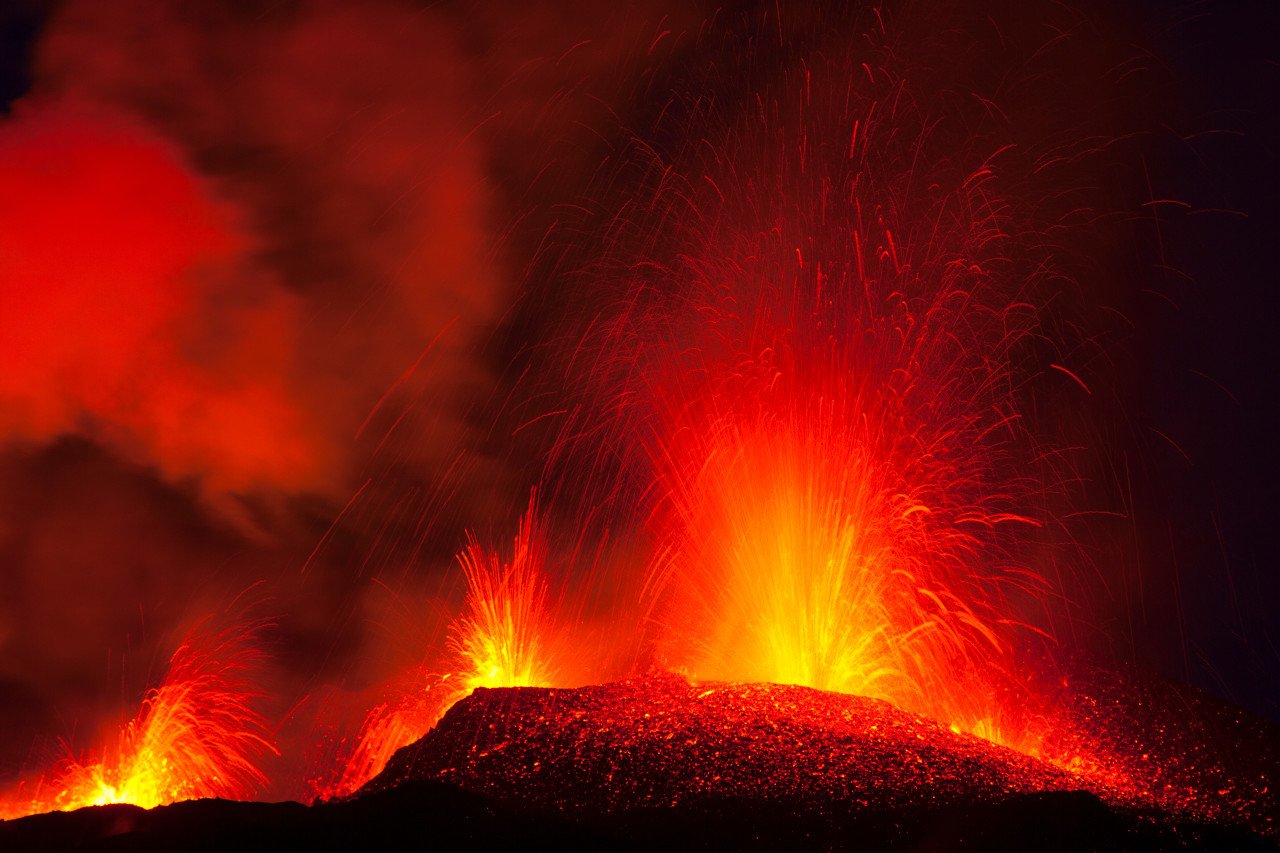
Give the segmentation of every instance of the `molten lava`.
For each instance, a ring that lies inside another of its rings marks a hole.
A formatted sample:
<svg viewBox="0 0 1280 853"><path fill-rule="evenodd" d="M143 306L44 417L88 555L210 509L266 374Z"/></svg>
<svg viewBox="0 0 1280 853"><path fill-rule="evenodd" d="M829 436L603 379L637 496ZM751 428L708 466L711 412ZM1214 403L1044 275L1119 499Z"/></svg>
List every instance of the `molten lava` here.
<svg viewBox="0 0 1280 853"><path fill-rule="evenodd" d="M708 177L681 187L691 209L687 226L673 228L671 260L635 286L671 293L642 337L638 385L629 408L641 422L657 505L651 516L657 548L650 583L662 664L705 680L791 684L872 697L1032 752L1040 741L1037 704L1025 679L1009 678L1026 632L1008 593L1039 601L1049 587L1025 553L1044 517L1042 495L1057 484L1040 480L1023 456L1035 449L1021 422L1028 366L1016 362L1017 346L1036 333L1035 279L1023 279L1008 258L1011 228L1006 205L995 194L1000 155L934 150L925 130L930 120L896 99L907 81L867 73L826 57L764 95L765 109L748 111L724 132L719 155L694 162ZM877 113L883 97L898 103L891 118ZM918 140L905 151L895 137Z"/></svg>
<svg viewBox="0 0 1280 853"><path fill-rule="evenodd" d="M261 754L273 750L263 720L254 706L261 693L252 685L261 655L252 643L253 630L237 629L214 633L192 632L174 653L162 685L147 692L138 715L120 730L117 740L96 753L78 758L69 756L56 769L32 783L23 783L0 800L0 817L7 818L55 810L69 810L112 803L129 803L148 808L184 800L213 797L246 800L267 782L256 762Z"/></svg>
<svg viewBox="0 0 1280 853"><path fill-rule="evenodd" d="M544 573L546 542L536 517L533 502L521 520L510 559L505 562L497 552L487 551L473 538L459 557L466 578L468 591L464 615L455 623L449 646L458 661L461 681L466 694L479 687L540 687L552 684L556 673L549 651L549 633L553 630L549 620L547 580Z"/></svg>
<svg viewBox="0 0 1280 853"><path fill-rule="evenodd" d="M1136 723L1060 674L1068 667L1039 647L1070 588L1054 575L1077 476L1038 432L1036 378L1055 371L1091 397L1090 384L1054 359L1075 345L1056 332L1075 318L1039 315L1061 297L1073 269L1059 235L1085 213L1052 172L1081 153L1057 138L1021 149L1020 125L984 96L930 68L917 69L877 9L859 38L789 42L779 20L769 66L730 86L722 59L754 58L761 33L709 20L680 60L682 74L708 57L706 87L667 91L652 128L628 128L595 172L604 189L567 231L597 245L582 258L556 252L554 228L527 267L554 262L545 287L566 286L564 305L587 307L563 326L531 324L566 369L548 395L513 386L489 431L552 400L511 432L513 458L550 429L535 466L503 469L539 482L589 508L572 519L574 549L551 586L549 528L532 497L508 551L486 547L472 534L456 557L466 592L446 639L371 710L335 765L311 783L315 794L335 799L423 777L561 812L607 813L679 806L697 800L775 801L845 816L1084 789L1112 807L1239 822L1274 834L1270 769L1235 776L1217 756L1266 739L1200 747L1245 731L1238 720L1210 731L1159 717L1183 697L1147 703ZM75 340L33 380L0 389L26 406L17 435L62 434L84 412L120 424L106 446L145 444L165 475L204 474L208 448L239 447L244 458L214 491L263 482L294 496L327 479L322 440L261 441L263 411L292 413L292 380L267 383L286 402L264 410L253 395L204 392L206 373L292 375L291 351L234 346L209 369L188 363L188 293L156 301L193 266L239 282L244 242L167 146L131 129L103 155L108 136L82 131L86 175L119 177L97 160L172 179L172 193L208 225L192 234L158 235L175 253L127 251L121 268L145 284L123 306L148 304L96 329L104 344L83 347L74 320L118 299L93 266L70 265L46 243L28 253L71 295L33 303L39 330L75 331ZM253 631L190 635L133 720L106 747L63 764L0 799L0 818L114 802L153 806L202 797L247 798L266 783L255 760L272 747L255 705ZM212 410L246 410L186 449L165 405L138 419L132 386L151 364L156 335L180 367L162 402L212 394ZM574 641L614 615L600 657L656 664L625 681L579 688ZM573 560L617 540L628 580L613 609L585 604L593 570ZM236 310L213 329L294 327L294 297L275 296L260 311ZM417 405L401 385L433 351L428 347L368 416L406 402L382 442ZM68 408L46 377L69 372L94 392ZM183 218L144 200L129 234ZM120 366L105 384L101 353L114 348ZM414 205L406 200L368 217L377 223ZM452 183L440 179L446 209L459 208ZM44 208L60 224L70 195ZM643 88L663 88L658 57ZM347 220L320 204L316 221ZM514 311L502 335L526 328ZM380 243L352 253L381 258ZM400 531L399 509L381 530ZM19 281L15 294L48 290ZM475 377L457 376L459 398ZM641 122L647 109L616 111ZM316 270L345 265L322 257Z"/></svg>
<svg viewBox="0 0 1280 853"><path fill-rule="evenodd" d="M548 638L552 630L547 598L545 535L538 518L534 498L521 519L509 559L484 548L474 537L458 556L468 586L463 611L451 625L448 646L453 672L437 676L424 669L415 677L416 685L407 694L374 708L367 716L355 746L335 782L312 782L315 793L324 798L350 794L381 771L395 752L422 737L452 705L479 687L542 687L554 683L556 672Z"/></svg>

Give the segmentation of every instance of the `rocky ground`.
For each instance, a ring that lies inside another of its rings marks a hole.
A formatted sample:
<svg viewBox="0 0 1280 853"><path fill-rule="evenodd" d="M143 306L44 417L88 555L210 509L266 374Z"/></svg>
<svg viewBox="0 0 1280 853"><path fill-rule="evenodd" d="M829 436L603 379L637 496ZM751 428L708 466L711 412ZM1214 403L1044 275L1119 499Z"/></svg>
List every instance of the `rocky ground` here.
<svg viewBox="0 0 1280 853"><path fill-rule="evenodd" d="M453 707L433 731L396 755L385 770L350 799L310 805L196 801L146 811L128 806L107 806L0 823L0 850L302 849L606 847L610 849L695 848L938 850L1021 850L1276 849L1266 829L1093 790L1070 772L873 700L776 685L692 684L676 676L655 675L612 684L574 689L482 689Z"/></svg>

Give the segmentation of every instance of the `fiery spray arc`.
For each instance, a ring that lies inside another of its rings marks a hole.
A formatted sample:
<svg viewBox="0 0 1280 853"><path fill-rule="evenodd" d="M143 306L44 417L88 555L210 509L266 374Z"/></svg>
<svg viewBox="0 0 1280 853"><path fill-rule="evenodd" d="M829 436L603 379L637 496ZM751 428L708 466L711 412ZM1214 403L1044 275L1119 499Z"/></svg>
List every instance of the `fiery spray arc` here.
<svg viewBox="0 0 1280 853"><path fill-rule="evenodd" d="M564 373L529 389L512 436L547 433L546 469L530 474L568 504L578 500L585 543L613 524L631 534L633 571L646 577L652 660L700 679L794 684L881 698L956 728L1032 752L1040 750L1042 711L1030 679L1015 675L1033 614L1051 589L1031 557L1042 527L1057 527L1046 494L1060 488L1023 420L1032 377L1045 370L1037 313L1055 294L1049 232L1064 226L1055 196L1071 195L1050 178L1055 159L1022 153L1011 139L1019 130L997 107L935 67L909 82L911 56L875 11L864 12L865 33L787 44L780 26L778 55L740 91L723 70L763 49L729 24L703 33L707 77L675 92L627 151L599 171L599 220L570 232L586 256L548 252L549 294L570 277L587 285L563 302L589 308L557 327L535 326L562 347ZM469 589L442 656L425 664L416 688L371 713L339 790L350 791L475 687L558 684L549 650L565 639L546 616L545 546L531 507L507 558L470 541L458 558Z"/></svg>
<svg viewBox="0 0 1280 853"><path fill-rule="evenodd" d="M1023 653L1047 632L1029 622L1054 591L1034 560L1070 475L1022 422L1055 341L1040 332L1038 307L1055 299L1052 232L1068 224L1054 197L1071 195L1045 177L1060 160L1017 152L989 103L958 96L933 72L946 97L923 102L901 74L895 43L881 22L858 46L804 52L788 71L738 100L725 96L724 63L711 61L707 88L673 96L652 134L635 139L635 161L601 171L605 181L644 175L601 220L597 250L576 274L617 299L565 335L564 407L523 421L517 431L564 416L540 478L585 507L578 520L605 527L610 505L646 519L635 563L646 576L653 660L703 681L790 684L875 697L943 724L1045 759L1081 779L1115 790L1137 787L1063 715L1054 718ZM546 617L545 552L531 510L522 522L509 562L472 541L459 558L470 590L448 641L455 665L399 717L379 710L365 728L371 759L350 762L357 785L476 686L559 685L547 650L563 637ZM743 47L730 43L721 58L737 61Z"/></svg>
<svg viewBox="0 0 1280 853"><path fill-rule="evenodd" d="M702 679L788 683L877 697L952 725L1025 747L1034 738L1016 718L1022 701L991 698L1024 687L1008 677L1023 618L1007 602L1010 588L1035 599L1048 587L1023 557L1023 547L1040 524L1037 496L1055 485L1036 479L1033 442L1020 426L1020 387L1035 368L1015 369L1019 347L1036 333L1034 235L1027 233L1012 260L1008 205L994 192L1003 151L953 150L898 76L837 57L815 59L694 149L689 163L664 169L654 207L687 210L669 230L667 262L640 264L632 305L658 292L653 322L638 334L636 383L624 396L641 421L656 503L651 525L659 544L650 574L660 660Z"/></svg>
<svg viewBox="0 0 1280 853"><path fill-rule="evenodd" d="M184 800L212 797L248 799L267 782L256 761L263 753L273 751L263 719L254 706L261 694L253 683L260 660L252 629L236 628L212 634L194 630L174 653L162 684L148 692L136 717L121 728L116 741L91 756L66 759L61 766L34 784L21 786L0 802L0 814L4 817L114 803L127 803L149 808Z"/></svg>
<svg viewBox="0 0 1280 853"><path fill-rule="evenodd" d="M972 679L994 678L1009 649L1007 619L998 611L998 585L985 554L1006 526L1035 524L1002 505L1004 493L986 491L984 458L973 418L912 411L912 401L947 402L906 367L893 371L887 382L860 378L833 340L814 369L785 352L753 382L742 378L742 365L734 365L733 393L686 401L659 459L671 506L669 550L658 582L667 600L667 659L682 662L697 676L721 680L789 683L883 698L969 729L996 714Z"/></svg>
<svg viewBox="0 0 1280 853"><path fill-rule="evenodd" d="M555 680L555 670L549 654L548 582L545 575L546 543L533 502L521 519L509 561L495 551L488 551L473 537L459 558L468 586L464 615L455 622L448 645L461 664L460 675L467 694L478 687L548 686Z"/></svg>
<svg viewBox="0 0 1280 853"><path fill-rule="evenodd" d="M382 770L395 751L422 737L454 704L478 688L550 686L557 677L551 643L554 629L548 603L548 586L545 570L547 551L545 532L537 513L535 495L520 520L509 557L485 547L473 536L457 557L468 587L462 611L449 627L447 666L452 670L442 676L425 666L411 676L411 688L399 697L374 708L366 718L352 752L342 764L337 780L313 782L312 788L322 797L349 795Z"/></svg>

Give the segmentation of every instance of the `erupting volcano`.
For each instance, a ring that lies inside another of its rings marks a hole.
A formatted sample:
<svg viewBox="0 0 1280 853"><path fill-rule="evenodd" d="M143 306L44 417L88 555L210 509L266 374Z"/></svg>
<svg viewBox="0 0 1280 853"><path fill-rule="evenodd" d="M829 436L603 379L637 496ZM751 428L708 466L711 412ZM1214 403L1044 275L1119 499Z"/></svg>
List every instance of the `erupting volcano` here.
<svg viewBox="0 0 1280 853"><path fill-rule="evenodd" d="M272 749L264 721L253 705L261 694L252 682L261 655L253 644L253 632L244 628L191 634L174 653L161 685L148 691L137 716L121 727L116 738L98 752L82 757L68 756L45 776L23 783L0 799L0 816L9 819L35 813L125 802L148 808L184 800L213 797L244 799L253 796L267 780L257 765L258 756Z"/></svg>
<svg viewBox="0 0 1280 853"><path fill-rule="evenodd" d="M545 687L554 682L554 669L549 660L548 592L543 571L545 546L532 501L521 521L509 561L495 552L489 552L475 539L457 556L468 584L464 610L451 627L448 645L454 671L442 674L416 673L406 695L390 703L378 705L365 721L353 751L344 762L336 783L314 783L320 796L348 795L381 771L394 752L424 736L450 706L480 687Z"/></svg>
<svg viewBox="0 0 1280 853"><path fill-rule="evenodd" d="M1279 695L1239 688L1280 672L1264 623L1272 581L1233 566L1249 523L1218 509L1221 486L1162 495L1170 466L1232 443L1161 428L1180 421L1147 399L1165 306L1190 297L1196 229L1252 249L1212 140L1233 134L1175 110L1180 81L1159 78L1164 17L1108 9L776 6L578 12L381 0L363 11L317 0L255 13L223 4L138 0L114 18L87 0L67 0L15 16L19 60L0 133L0 356L0 545L23 601L0 609L0 696L14 741L0 757L0 845L389 843L408 830L447 842L937 848L1055 843L1065 849L1271 846L1280 836L1280 733L1265 718ZM111 720L96 649L137 656L186 629L162 680L144 687L122 672L121 697L142 707L126 724ZM253 588L270 620L219 628L205 616ZM1160 134L1175 137L1216 180L1179 182ZM1179 542L1203 561L1210 530L1222 555L1219 575L1185 568ZM1188 368L1256 417L1217 375Z"/></svg>
<svg viewBox="0 0 1280 853"><path fill-rule="evenodd" d="M1000 583L1011 580L1033 595L1045 581L1008 554L1009 528L1041 526L1026 513L1038 485L1029 474L1009 471L1009 445L1017 441L1019 419L1008 353L1033 322L1023 285L1007 289L1002 226L982 188L990 163L971 175L950 174L955 191L923 202L908 193L910 180L866 153L875 142L876 105L901 85L893 79L868 84L865 116L849 110L850 95L808 78L779 93L774 103L799 102L799 128L772 116L762 129L734 128L726 142L728 173L706 176L725 200L715 232L698 241L694 261L666 273L685 285L691 318L677 318L643 371L654 411L646 424L661 503L654 582L663 659L705 678L775 682L883 698L968 729L991 727L1000 714L991 695L1017 617L1001 596ZM840 82L855 73L838 65L811 71ZM746 156L781 171L744 175ZM777 141L764 152L734 149L760 137ZM765 233L737 230L741 220L769 224ZM894 240L919 230L922 251ZM913 126L907 116L889 115L896 132ZM821 204L791 206L796 190ZM929 181L934 197L946 185Z"/></svg>

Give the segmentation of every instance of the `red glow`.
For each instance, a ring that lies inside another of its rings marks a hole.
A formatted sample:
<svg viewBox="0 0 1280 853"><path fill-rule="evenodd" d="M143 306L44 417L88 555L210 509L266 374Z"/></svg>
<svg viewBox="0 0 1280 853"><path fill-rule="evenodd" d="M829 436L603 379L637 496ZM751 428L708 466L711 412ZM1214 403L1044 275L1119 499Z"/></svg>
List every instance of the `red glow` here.
<svg viewBox="0 0 1280 853"><path fill-rule="evenodd" d="M195 110L96 41L94 4L70 1L47 60L69 80L16 104L0 133L0 306L22 322L0 322L0 449L45 446L74 433L155 491L135 528L171 523L213 567L251 551L245 571L277 572L299 610L281 682L320 694L359 684L331 762L305 780L306 793L335 799L405 775L404 748L436 750L435 778L556 807L670 806L681 797L814 791L866 805L882 793L928 798L929 784L1001 793L1084 788L1115 805L1253 822L1274 800L1267 777L1233 774L1189 711L1171 722L1131 684L1110 694L1077 682L1065 640L1080 624L1103 635L1117 615L1071 595L1081 518L1122 512L1074 506L1088 477L1048 423L1067 397L1101 403L1112 389L1098 364L1074 357L1092 328L1056 305L1078 298L1071 231L1080 220L1105 220L1071 169L1113 140L1079 139L1025 104L1062 83L1031 62L1067 37L1052 17L988 23L1010 58L1035 37L1016 75L998 64L949 80L950 31L922 18L900 29L869 8L865 30L791 37L827 19L764 11L765 48L753 23L719 17L645 39L644 89L565 114L602 154L566 170L501 150L543 135L585 86L522 79L548 63L523 58L470 68L480 33L396 6L369 13L283 3L264 26L228 10L215 40L252 45L234 84L191 62ZM150 807L195 797L250 797L268 786L257 759L274 747L257 708L255 632L194 633L120 732L0 796L0 818L121 801ZM449 606L434 647L381 624L373 595ZM461 533L515 515L533 482L538 490L516 526L491 539ZM670 743L682 748L673 795L660 774ZM504 91L474 98L493 114L472 117L461 106L496 79ZM167 26L218 57L176 14ZM298 797L305 774L283 772L279 790ZM605 771L588 783L576 776L580 754ZM567 44L566 67L595 48L589 39ZM442 574L466 589L459 602L433 585ZM553 211L501 216L511 199ZM744 84L724 68L761 60ZM56 706L55 698L32 692L22 710ZM234 508L206 513L210 493Z"/></svg>
<svg viewBox="0 0 1280 853"><path fill-rule="evenodd" d="M452 705L480 687L550 686L557 677L551 645L553 628L548 607L545 571L546 542L533 498L522 518L509 557L486 549L475 537L457 557L468 585L462 614L451 624L448 643L451 672L439 676L423 670L410 679L410 687L403 695L370 711L357 740L336 781L312 783L318 796L331 797L350 794L381 771L395 752L422 737Z"/></svg>
<svg viewBox="0 0 1280 853"><path fill-rule="evenodd" d="M41 441L83 431L174 478L201 477L213 493L262 487L307 488L324 483L326 455L313 430L303 423L289 378L294 347L294 304L285 293L253 271L248 261L253 247L231 208L189 169L173 146L133 120L103 110L31 107L0 131L0 231L6 235L0 258L0 300L11 318L0 338L0 357L7 366L0 378L0 440Z"/></svg>
<svg viewBox="0 0 1280 853"><path fill-rule="evenodd" d="M248 799L267 782L255 761L263 753L272 749L263 720L253 706L260 694L252 683L261 655L251 643L252 633L243 629L213 634L194 632L173 654L167 674L160 686L149 691L137 716L120 730L117 740L84 757L68 757L57 768L36 780L24 782L0 799L0 820L54 810L72 810L93 805L128 803L148 808L184 800L211 797Z"/></svg>
<svg viewBox="0 0 1280 853"><path fill-rule="evenodd" d="M998 139L958 148L930 132L938 121L892 70L824 56L766 91L728 127L713 127L686 161L656 162L650 209L662 222L624 273L615 316L600 323L579 349L598 347L595 373L621 432L643 458L639 508L653 541L631 570L645 575L652 659L689 679L692 689L749 697L752 715L797 702L842 733L876 731L876 714L846 711L869 706L833 694L881 699L925 723L919 741L954 744L1027 770L1028 775L992 782L1009 790L1084 788L1114 801L1213 813L1205 800L1174 783L1177 749L1164 745L1159 755L1104 745L1097 732L1130 729L1112 717L1075 713L1091 701L1054 682L1037 655L1055 640L1032 622L1061 591L1044 571L1042 530L1064 528L1050 508L1067 475L1034 462L1048 452L1023 423L1032 379L1055 370L1092 395L1080 374L1060 364L1028 358L1041 334L1039 303L1051 300L1035 223L1017 221L1018 202L999 195L1013 144ZM540 619L542 587L509 580L473 543L462 559L471 593L450 650L472 664L464 688L432 706L436 718L476 686L570 685L563 672L524 670L503 650L569 645L572 630ZM574 694L600 713L591 722L630 746L649 729L648 708L668 703L667 684L649 681ZM478 756L446 761L441 776L519 796L538 772L507 751L508 740L484 734ZM597 735L562 721L552 752ZM408 743L409 731L379 724L370 728L378 745ZM361 779L392 754L380 747L377 761L358 761ZM515 569L524 561L528 518L517 539ZM539 703L546 694L529 690L509 701ZM703 785L716 767L685 768ZM563 437L555 453L572 454L575 437ZM831 693L810 694L776 686L799 685ZM482 763L496 774L465 775ZM618 625L618 645L634 626Z"/></svg>
<svg viewBox="0 0 1280 853"><path fill-rule="evenodd" d="M1038 497L1058 484L1041 480L1020 458L1033 444L1021 424L1021 387L1032 369L1013 357L1020 342L1036 332L1035 287L1004 254L1012 249L1006 203L996 195L1003 150L940 150L923 134L929 120L904 99L891 117L878 112L883 99L911 89L888 70L877 69L868 82L838 59L815 63L767 94L768 113L749 113L724 132L723 153L698 163L710 177L687 188L690 226L676 229L672 263L638 283L674 294L645 338L638 389L626 389L631 409L643 422L657 500L651 526L659 544L650 572L661 661L700 680L793 684L880 698L963 731L1035 752L1045 724L1028 680L1010 676L1030 631L1009 592L1036 601L1050 586L1024 555L1046 518Z"/></svg>
<svg viewBox="0 0 1280 853"><path fill-rule="evenodd" d="M1091 736L1089 759L1067 766L1025 755L874 699L777 684L690 683L672 675L652 674L620 682L573 689L508 689L479 692L459 704L433 731L393 760L369 790L383 790L409 779L431 779L564 813L604 814L719 800L776 801L846 815L851 806L869 813L944 807L950 803L996 801L1031 792L1084 790L1121 809L1158 810L1199 821L1227 821L1274 833L1274 802L1266 772L1223 784L1220 768L1201 765L1186 738L1196 725L1161 721L1162 732L1126 731L1123 720L1091 714L1086 722L1115 736L1108 745ZM1143 753L1124 755L1122 740Z"/></svg>

